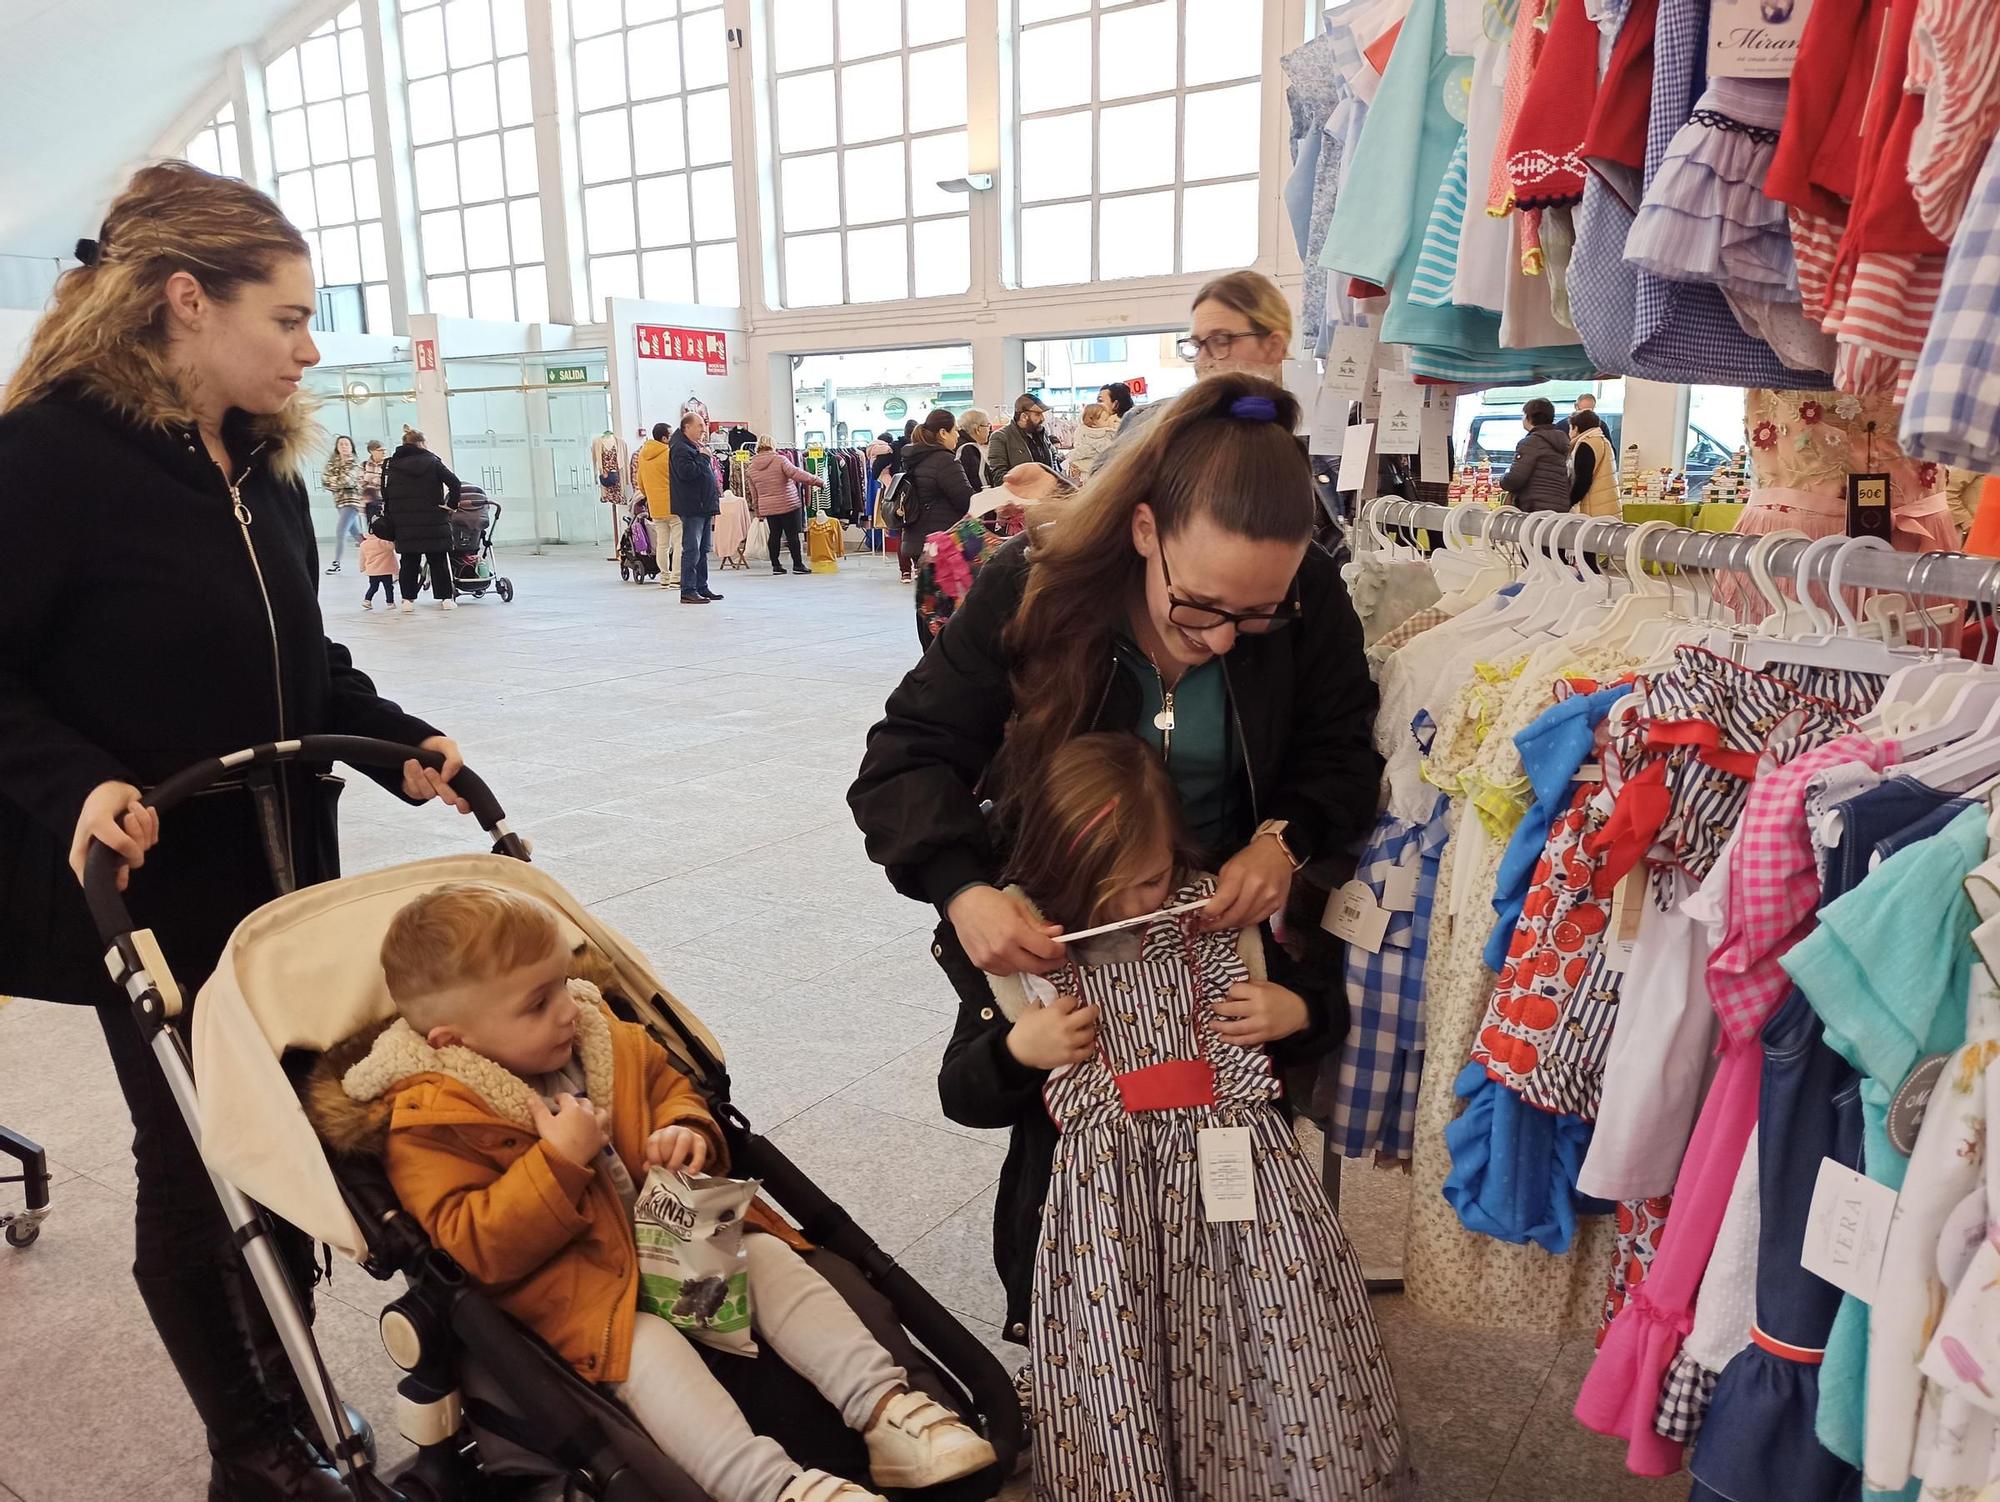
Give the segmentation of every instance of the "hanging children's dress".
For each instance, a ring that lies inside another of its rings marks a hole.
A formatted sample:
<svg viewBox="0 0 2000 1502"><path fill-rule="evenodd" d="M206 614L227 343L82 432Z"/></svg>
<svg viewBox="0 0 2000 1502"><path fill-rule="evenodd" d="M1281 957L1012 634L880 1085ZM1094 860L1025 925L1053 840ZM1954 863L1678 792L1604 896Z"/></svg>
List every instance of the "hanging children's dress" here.
<svg viewBox="0 0 2000 1502"><path fill-rule="evenodd" d="M1373 1324L1359 1263L1275 1102L1280 1088L1264 1052L1223 1043L1211 1032L1212 1007L1250 974L1232 934L1194 934L1181 919L1162 918L1138 932L1080 944L1059 986L1102 1010L1098 1058L1053 1073L1043 1094L1061 1136L1054 1156L1034 1276L1033 1368L1036 1382L1036 1496L1068 1502L1178 1502L1188 1496L1234 1502L1288 1497L1373 1502L1407 1495L1407 1467L1393 1381ZM1250 1219L1209 1220L1196 1157L1207 1128L1247 1128L1255 1209ZM1182 889L1170 905L1192 901L1214 890L1209 882Z"/></svg>

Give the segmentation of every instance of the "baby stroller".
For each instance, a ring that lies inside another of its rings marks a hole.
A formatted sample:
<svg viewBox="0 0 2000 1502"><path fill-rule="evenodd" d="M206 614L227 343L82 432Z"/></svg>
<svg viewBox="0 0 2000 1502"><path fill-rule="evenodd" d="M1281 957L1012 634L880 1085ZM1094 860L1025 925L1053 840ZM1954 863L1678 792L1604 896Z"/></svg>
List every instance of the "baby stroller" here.
<svg viewBox="0 0 2000 1502"><path fill-rule="evenodd" d="M478 486L464 485L458 506L450 511L451 555L455 593L481 599L490 588L505 602L511 602L515 591L510 579L496 574L491 543L504 509Z"/></svg>
<svg viewBox="0 0 2000 1502"><path fill-rule="evenodd" d="M658 577L660 571L652 533L653 525L648 503L644 497L635 499L630 518L620 535L618 551L621 579L636 583L644 584Z"/></svg>
<svg viewBox="0 0 2000 1502"><path fill-rule="evenodd" d="M613 1400L583 1380L549 1347L489 1302L401 1208L377 1156L328 1153L299 1094L322 1053L393 1013L375 954L390 918L416 893L446 881L485 880L527 890L555 907L615 1011L647 1027L704 1091L728 1140L734 1173L757 1179L818 1249L810 1258L908 1373L911 1384L983 1428L1001 1464L922 1496L944 1502L991 1498L1022 1448L1021 1419L1014 1387L997 1360L732 1106L721 1051L705 1027L674 1001L633 947L527 860L527 849L482 781L467 769L454 781L495 843L493 853L439 858L291 891L286 851L267 849L281 896L241 922L202 993L190 1051L177 1026L181 996L149 931L134 932L110 850L93 845L86 867L85 895L114 972L194 1134L330 1456L356 1502L473 1502L530 1495L618 1502L705 1502L704 1495ZM401 1274L406 1289L380 1316L384 1346L401 1370L397 1423L419 1454L396 1474L378 1475L348 1420L276 1251L264 1205L382 1280ZM437 767L437 754L359 737L306 737L203 762L165 781L144 802L165 814L232 774L256 783L283 761L393 768L413 757ZM809 1426L817 1393L767 1351L755 1358L715 1354L710 1362L754 1426L782 1440L802 1466L829 1468L794 1431Z"/></svg>

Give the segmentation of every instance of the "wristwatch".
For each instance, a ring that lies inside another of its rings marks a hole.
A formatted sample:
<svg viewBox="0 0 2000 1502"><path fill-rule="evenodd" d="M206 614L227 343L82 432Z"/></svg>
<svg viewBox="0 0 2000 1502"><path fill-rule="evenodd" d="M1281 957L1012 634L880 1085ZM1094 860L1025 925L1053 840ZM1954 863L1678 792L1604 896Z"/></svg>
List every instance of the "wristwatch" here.
<svg viewBox="0 0 2000 1502"><path fill-rule="evenodd" d="M1252 839L1269 836L1275 839L1279 847L1293 870L1297 871L1304 863L1294 853L1284 837L1289 825L1287 820L1267 820L1258 826Z"/></svg>

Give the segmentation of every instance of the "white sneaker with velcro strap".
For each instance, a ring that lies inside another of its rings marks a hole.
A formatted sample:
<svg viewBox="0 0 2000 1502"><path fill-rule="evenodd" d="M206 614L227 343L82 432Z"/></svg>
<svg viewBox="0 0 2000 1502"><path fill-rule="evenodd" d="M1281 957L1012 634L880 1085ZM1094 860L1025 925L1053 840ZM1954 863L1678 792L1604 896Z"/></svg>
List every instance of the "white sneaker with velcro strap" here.
<svg viewBox="0 0 2000 1502"><path fill-rule="evenodd" d="M876 1485L901 1489L922 1489L958 1479L997 1463L997 1455L991 1444L953 1413L926 1395L907 1391L891 1399L876 1422L864 1436Z"/></svg>
<svg viewBox="0 0 2000 1502"><path fill-rule="evenodd" d="M887 1502L879 1494L820 1470L807 1470L794 1477L779 1495L778 1502Z"/></svg>

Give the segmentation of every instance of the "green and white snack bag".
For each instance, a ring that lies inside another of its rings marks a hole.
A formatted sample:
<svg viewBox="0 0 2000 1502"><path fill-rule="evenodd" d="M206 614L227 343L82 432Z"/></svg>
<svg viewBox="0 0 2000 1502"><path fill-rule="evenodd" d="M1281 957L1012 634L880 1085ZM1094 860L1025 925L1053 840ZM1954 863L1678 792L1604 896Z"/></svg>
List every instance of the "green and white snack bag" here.
<svg viewBox="0 0 2000 1502"><path fill-rule="evenodd" d="M753 1357L758 1349L751 1335L751 1299L747 1278L747 1260L742 1245L744 1213L758 1192L759 1182L682 1174L654 1166L640 1188L635 1209L635 1233L640 1275L638 1309L665 1319L694 1338L721 1350Z"/></svg>

